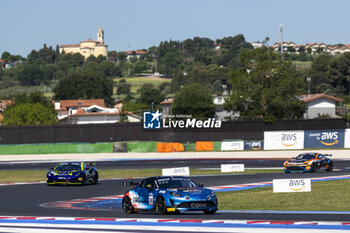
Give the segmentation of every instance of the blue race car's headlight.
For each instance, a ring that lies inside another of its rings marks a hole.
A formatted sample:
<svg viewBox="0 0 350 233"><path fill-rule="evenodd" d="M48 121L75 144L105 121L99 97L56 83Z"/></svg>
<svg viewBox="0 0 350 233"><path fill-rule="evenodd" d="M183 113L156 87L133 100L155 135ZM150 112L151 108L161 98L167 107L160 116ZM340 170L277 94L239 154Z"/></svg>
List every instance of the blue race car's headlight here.
<svg viewBox="0 0 350 233"><path fill-rule="evenodd" d="M171 192L171 195L174 197L181 197L181 195L175 192Z"/></svg>
<svg viewBox="0 0 350 233"><path fill-rule="evenodd" d="M213 198L214 197L216 196L214 192L212 191L211 190L210 194Z"/></svg>

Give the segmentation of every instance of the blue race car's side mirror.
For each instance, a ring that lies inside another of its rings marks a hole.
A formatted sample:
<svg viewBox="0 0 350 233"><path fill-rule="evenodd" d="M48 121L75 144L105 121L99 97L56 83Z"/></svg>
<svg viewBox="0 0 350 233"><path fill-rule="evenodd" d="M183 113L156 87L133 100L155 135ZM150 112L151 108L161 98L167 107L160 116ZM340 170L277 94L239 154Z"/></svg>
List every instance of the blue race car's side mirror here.
<svg viewBox="0 0 350 233"><path fill-rule="evenodd" d="M204 187L204 185L201 181L199 184L199 187Z"/></svg>

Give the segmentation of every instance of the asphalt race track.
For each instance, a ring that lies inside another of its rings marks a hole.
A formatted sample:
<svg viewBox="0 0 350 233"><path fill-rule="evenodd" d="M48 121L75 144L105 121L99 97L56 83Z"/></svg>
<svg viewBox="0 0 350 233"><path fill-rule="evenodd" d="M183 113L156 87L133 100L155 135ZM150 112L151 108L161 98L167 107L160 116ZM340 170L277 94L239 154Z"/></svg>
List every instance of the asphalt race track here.
<svg viewBox="0 0 350 233"><path fill-rule="evenodd" d="M7 216L32 216L93 217L103 217L126 218L131 217L120 211L94 210L67 209L59 208L47 208L39 206L44 203L103 196L123 194L128 188L122 187L122 180L109 180L103 181L96 185L82 186L46 186L46 184L30 184L22 185L0 186L0 215ZM335 167L336 171L329 173L322 171L314 173L274 174L234 175L208 176L197 176L192 178L196 181L204 183L207 186L229 185L260 182L272 181L272 179L295 178L309 178L331 176L350 175L350 161L335 161ZM176 215L176 218L191 219L238 219L261 220L326 221L350 221L350 214L304 214L288 213L284 214L278 213L229 213L220 211L213 215L207 215L195 213L187 213ZM218 168L220 163L238 163L238 160L223 160L215 161L201 160L179 161L174 160L170 161L99 162L97 168L137 168L141 167L145 168L187 166L199 168ZM279 160L241 160L248 167L281 167L283 161ZM8 166L5 168L17 169L50 167L53 164L22 164ZM132 217L143 218L168 218L173 215L161 215L150 213L138 213ZM4 169L3 164L0 169Z"/></svg>

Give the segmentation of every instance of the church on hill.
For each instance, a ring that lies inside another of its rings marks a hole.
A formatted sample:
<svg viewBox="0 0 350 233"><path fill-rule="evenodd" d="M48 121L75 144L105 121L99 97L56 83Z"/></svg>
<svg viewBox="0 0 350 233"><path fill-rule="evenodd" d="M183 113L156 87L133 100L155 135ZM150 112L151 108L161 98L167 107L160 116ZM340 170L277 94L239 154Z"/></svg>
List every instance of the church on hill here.
<svg viewBox="0 0 350 233"><path fill-rule="evenodd" d="M104 42L104 32L101 26L100 26L97 33L97 40L94 40L90 39L80 42L80 44L70 44L60 45L60 53L79 53L86 58L87 58L92 55L96 57L100 55L107 57L108 53L108 47Z"/></svg>

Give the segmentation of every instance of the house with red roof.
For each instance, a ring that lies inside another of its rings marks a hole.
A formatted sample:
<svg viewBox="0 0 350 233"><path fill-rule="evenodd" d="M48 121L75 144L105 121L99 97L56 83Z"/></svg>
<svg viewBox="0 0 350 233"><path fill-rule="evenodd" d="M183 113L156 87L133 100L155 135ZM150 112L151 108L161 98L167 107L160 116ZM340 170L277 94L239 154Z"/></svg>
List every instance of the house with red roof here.
<svg viewBox="0 0 350 233"><path fill-rule="evenodd" d="M119 108L110 108L106 107L103 99L90 99L86 100L63 100L56 102L54 102L55 106L55 110L57 111L57 116L61 123L66 124L92 124L111 123L115 123L120 121L120 117L121 109Z"/></svg>
<svg viewBox="0 0 350 233"><path fill-rule="evenodd" d="M324 94L312 94L308 95L304 95L299 97L299 100L307 104L306 109L304 116L305 119L311 119L316 118L322 116L328 116L332 118L336 118L345 113L345 109L342 104L343 103L343 99L335 97L330 95Z"/></svg>
<svg viewBox="0 0 350 233"><path fill-rule="evenodd" d="M122 52L126 55L127 62L128 61L132 58L135 57L138 59L143 55L147 54L147 52L143 50L137 50L135 51L126 51Z"/></svg>

